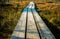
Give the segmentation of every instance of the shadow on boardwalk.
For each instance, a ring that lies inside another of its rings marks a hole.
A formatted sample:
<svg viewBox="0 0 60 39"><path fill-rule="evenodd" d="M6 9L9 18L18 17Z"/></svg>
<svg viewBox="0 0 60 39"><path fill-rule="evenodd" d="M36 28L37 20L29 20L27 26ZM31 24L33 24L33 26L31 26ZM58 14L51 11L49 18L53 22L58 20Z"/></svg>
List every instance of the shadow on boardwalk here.
<svg viewBox="0 0 60 39"><path fill-rule="evenodd" d="M51 23L45 18L41 16L41 17L46 24L47 26L51 31L56 38L56 39L60 39L60 30L58 29L57 29L56 25L54 25ZM35 4L36 7L35 8L38 13L40 13L40 11ZM38 10L39 10L39 11L38 12Z"/></svg>
<svg viewBox="0 0 60 39"><path fill-rule="evenodd" d="M60 39L60 32L59 28L58 30L56 26L49 22L46 18L42 17L43 20L46 24L48 28L49 28L56 38L56 39Z"/></svg>

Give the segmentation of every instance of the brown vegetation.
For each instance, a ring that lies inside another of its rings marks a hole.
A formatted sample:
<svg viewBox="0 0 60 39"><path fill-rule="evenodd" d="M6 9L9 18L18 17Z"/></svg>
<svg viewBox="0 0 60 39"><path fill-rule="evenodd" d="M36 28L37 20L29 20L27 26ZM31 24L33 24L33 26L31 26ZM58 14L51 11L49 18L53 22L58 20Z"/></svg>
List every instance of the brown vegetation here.
<svg viewBox="0 0 60 39"><path fill-rule="evenodd" d="M10 39L11 35L12 34L15 27L19 19L21 14L24 7L26 7L27 3L26 1L24 2L14 2L10 4L0 4L0 39Z"/></svg>
<svg viewBox="0 0 60 39"><path fill-rule="evenodd" d="M40 16L46 19L51 23L57 27L57 29L59 29L60 31L60 2L55 2L55 4L53 0L53 3L51 0L50 2L47 0L49 2L45 2L41 3L43 2L39 0L20 0L22 1L12 0L14 1L10 0L12 1L8 2L8 4L3 4L2 6L0 1L0 39L10 39L12 33L17 23L19 18L20 18L21 13L23 9L24 8L28 5L30 1L34 1L36 4L36 8L39 8L37 10ZM6 2L5 1L5 3L6 3ZM54 26L53 25L53 27L54 27Z"/></svg>

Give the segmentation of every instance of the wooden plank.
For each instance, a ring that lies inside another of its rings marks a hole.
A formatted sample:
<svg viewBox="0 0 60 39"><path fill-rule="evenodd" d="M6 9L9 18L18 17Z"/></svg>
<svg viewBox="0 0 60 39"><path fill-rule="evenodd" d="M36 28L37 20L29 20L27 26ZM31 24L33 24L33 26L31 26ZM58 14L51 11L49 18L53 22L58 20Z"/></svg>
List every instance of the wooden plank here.
<svg viewBox="0 0 60 39"><path fill-rule="evenodd" d="M29 39L27 38L32 39L40 39L37 29L35 23L32 13L30 7L28 10L28 15L27 26L27 35L26 39Z"/></svg>
<svg viewBox="0 0 60 39"><path fill-rule="evenodd" d="M42 39L55 39L55 37L54 36L48 28L47 26L42 19L38 14L35 9L32 9L35 20L39 30L41 35Z"/></svg>
<svg viewBox="0 0 60 39"><path fill-rule="evenodd" d="M25 8L21 16L21 17L18 22L12 35L11 39L24 39L25 37L25 32L26 20L27 12L27 8Z"/></svg>

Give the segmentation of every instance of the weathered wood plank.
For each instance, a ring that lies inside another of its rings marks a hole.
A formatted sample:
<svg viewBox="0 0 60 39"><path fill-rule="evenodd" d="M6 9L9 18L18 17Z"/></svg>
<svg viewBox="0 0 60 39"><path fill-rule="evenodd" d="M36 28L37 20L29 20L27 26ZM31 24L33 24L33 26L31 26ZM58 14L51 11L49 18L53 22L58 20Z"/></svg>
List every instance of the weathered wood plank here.
<svg viewBox="0 0 60 39"><path fill-rule="evenodd" d="M41 35L42 39L55 39L55 37L54 36L48 28L47 26L42 19L38 14L35 9L32 9L35 20L39 30Z"/></svg>
<svg viewBox="0 0 60 39"><path fill-rule="evenodd" d="M40 35L41 35L41 39L55 39L54 35L51 32L48 28L47 25L44 22L41 17L38 15L38 13L36 12L36 10L35 10L35 4L33 2L30 2L30 4L23 10L23 12L20 18L19 21L16 26L15 29L11 37L11 39L40 39ZM27 8L28 8L28 12L27 12ZM29 13L27 14L27 13ZM27 29L25 30L25 29ZM32 13L33 13L33 14ZM39 34L40 33L40 34Z"/></svg>
<svg viewBox="0 0 60 39"><path fill-rule="evenodd" d="M28 9L28 15L27 26L27 35L26 39L29 39L27 38L32 39L40 39L37 29L35 23L31 10L32 9Z"/></svg>
<svg viewBox="0 0 60 39"><path fill-rule="evenodd" d="M24 39L25 37L25 32L26 20L27 12L27 8L25 8L18 22L12 35L11 39L15 39L13 38L18 39Z"/></svg>

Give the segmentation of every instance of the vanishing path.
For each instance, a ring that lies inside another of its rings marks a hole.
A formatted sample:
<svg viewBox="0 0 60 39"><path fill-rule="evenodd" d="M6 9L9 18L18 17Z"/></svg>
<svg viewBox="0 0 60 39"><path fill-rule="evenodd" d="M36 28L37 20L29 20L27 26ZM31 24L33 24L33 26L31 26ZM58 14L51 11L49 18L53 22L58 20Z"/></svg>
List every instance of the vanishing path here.
<svg viewBox="0 0 60 39"><path fill-rule="evenodd" d="M11 35L11 39L55 39L55 37L54 36L48 28L47 26L42 19L38 14L35 9L35 5L34 2L30 2L28 6L25 8L24 9L20 18L16 26L14 31L13 32L12 37Z"/></svg>

